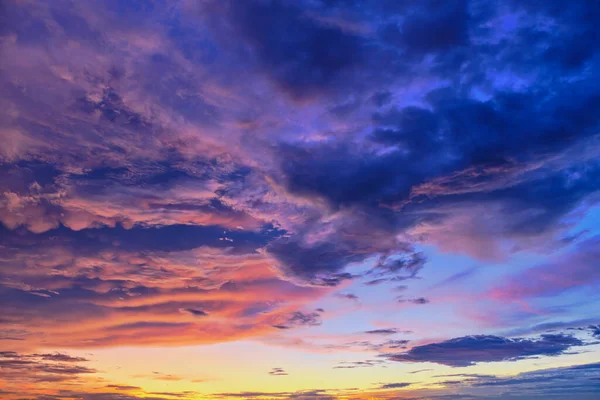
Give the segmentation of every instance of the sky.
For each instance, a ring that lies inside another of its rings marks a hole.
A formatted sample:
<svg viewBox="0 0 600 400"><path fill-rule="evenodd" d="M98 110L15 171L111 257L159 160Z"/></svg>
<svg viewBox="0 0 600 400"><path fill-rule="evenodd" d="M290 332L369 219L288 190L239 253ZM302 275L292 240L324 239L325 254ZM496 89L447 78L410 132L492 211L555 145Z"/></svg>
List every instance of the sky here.
<svg viewBox="0 0 600 400"><path fill-rule="evenodd" d="M68 1L2 0L0 8L0 398L10 400L159 400L236 399L359 400L372 399L473 400L600 399L600 46L598 41L599 1L519 0L280 0L110 0Z"/></svg>

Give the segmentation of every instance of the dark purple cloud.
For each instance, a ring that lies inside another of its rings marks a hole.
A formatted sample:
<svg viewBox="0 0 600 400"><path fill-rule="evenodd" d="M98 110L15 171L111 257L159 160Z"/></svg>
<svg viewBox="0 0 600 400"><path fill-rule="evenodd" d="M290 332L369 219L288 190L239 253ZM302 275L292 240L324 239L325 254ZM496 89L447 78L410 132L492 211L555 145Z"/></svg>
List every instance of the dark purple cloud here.
<svg viewBox="0 0 600 400"><path fill-rule="evenodd" d="M233 2L229 5L232 22L241 37L250 44L265 73L293 97L299 99L318 94L344 82L344 73L360 63L365 56L364 39L355 34L344 31L338 27L325 25L307 15L307 9L288 3L252 1L241 5ZM331 51L330 45L335 45L337 50Z"/></svg>
<svg viewBox="0 0 600 400"><path fill-rule="evenodd" d="M84 376L98 372L98 371L81 364L90 360L80 357L74 357L61 353L39 354L24 354L11 351L4 351L0 353L0 367L3 372L3 377L8 382L19 382L23 384L33 384L47 382L75 382Z"/></svg>
<svg viewBox="0 0 600 400"><path fill-rule="evenodd" d="M208 316L208 313L202 310L190 308L187 308L183 310L195 316L201 317Z"/></svg>
<svg viewBox="0 0 600 400"><path fill-rule="evenodd" d="M364 332L368 334L379 335L390 335L395 334L399 332L398 329L394 328L387 328L383 329L378 329L366 331Z"/></svg>
<svg viewBox="0 0 600 400"><path fill-rule="evenodd" d="M411 385L413 383L400 382L396 382L398 383L393 383L381 384L379 388L382 389L394 389L403 388Z"/></svg>
<svg viewBox="0 0 600 400"><path fill-rule="evenodd" d="M293 327L314 326L321 325L321 313L317 311L317 312L306 313L301 311L297 311L292 313L281 318L281 322L271 325L278 329L289 329Z"/></svg>
<svg viewBox="0 0 600 400"><path fill-rule="evenodd" d="M515 361L531 357L548 356L554 356L562 354L573 347L584 345L583 341L575 337L561 334L547 334L535 339L519 338L514 339L488 335L469 336L456 338L441 342L412 347L407 353L385 354L384 356L390 360L412 362L431 362L456 367L462 367L484 362Z"/></svg>
<svg viewBox="0 0 600 400"><path fill-rule="evenodd" d="M400 298L399 297L398 302L403 303L407 302L418 305L428 304L431 301L423 297L419 297L417 298L408 299Z"/></svg>
<svg viewBox="0 0 600 400"><path fill-rule="evenodd" d="M593 326L595 325L590 325L588 328L594 337L600 338L600 325Z"/></svg>
<svg viewBox="0 0 600 400"><path fill-rule="evenodd" d="M268 372L269 375L276 376L287 376L288 374L284 369L279 367L276 367L274 368Z"/></svg>
<svg viewBox="0 0 600 400"><path fill-rule="evenodd" d="M332 368L335 369L347 369L362 368L366 368L380 366L386 362L383 360L378 360L376 359L374 360L355 361L349 362L340 362Z"/></svg>

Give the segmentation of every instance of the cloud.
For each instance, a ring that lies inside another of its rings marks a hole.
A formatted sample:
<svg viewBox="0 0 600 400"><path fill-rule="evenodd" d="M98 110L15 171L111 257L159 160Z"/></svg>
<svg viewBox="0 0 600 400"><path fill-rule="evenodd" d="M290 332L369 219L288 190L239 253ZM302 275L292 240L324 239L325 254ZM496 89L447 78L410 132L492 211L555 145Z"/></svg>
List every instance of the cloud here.
<svg viewBox="0 0 600 400"><path fill-rule="evenodd" d="M232 20L241 37L250 44L268 77L293 97L301 99L331 88L341 83L342 74L360 62L364 54L361 38L334 25L325 25L307 16L300 7L275 3L253 2L242 5L230 4ZM337 50L334 54L328 50L334 44ZM286 28L290 26L296 26L293 32ZM304 54L299 58L296 54Z"/></svg>
<svg viewBox="0 0 600 400"><path fill-rule="evenodd" d="M163 373L158 371L152 371L152 373L151 374L143 375L135 375L131 377L137 378L141 378L162 381L180 381L185 380L185 378L181 376L170 374Z"/></svg>
<svg viewBox="0 0 600 400"><path fill-rule="evenodd" d="M208 316L208 313L204 311L196 309L191 308L187 308L182 310L185 312L187 312L195 316L203 317L204 316Z"/></svg>
<svg viewBox="0 0 600 400"><path fill-rule="evenodd" d="M210 342L269 333L271 325L284 324L291 326L312 325L320 323L320 312L296 314L295 309L323 294L318 289L295 286L285 281L279 280L264 257L257 253L241 254L228 250L204 248L188 251L128 251L118 246L99 251L81 246L74 246L56 236L48 245L29 246L26 236L12 236L20 241L2 255L11 263L2 271L0 296L7 307L3 316L5 322L18 325L23 332L4 332L3 340L22 337L25 346L35 346L43 340L46 347L68 342L70 347L109 346L121 344L173 344ZM75 332L68 327L75 322L80 327ZM47 269L54 269L56 273L46 274ZM211 325L210 331L201 327ZM23 268L25 264L34 269Z"/></svg>
<svg viewBox="0 0 600 400"><path fill-rule="evenodd" d="M467 9L468 5L466 1L458 0L442 5L431 2L424 7L416 11L402 26L401 30L396 26L388 26L384 31L384 37L398 45L405 47L408 54L420 54L432 52L438 52L464 46L469 43L468 22L469 14ZM429 34L424 35L423 26L429 26L431 30Z"/></svg>
<svg viewBox="0 0 600 400"><path fill-rule="evenodd" d="M385 363L385 360L378 360L376 359L374 360L355 361L349 362L340 362L332 368L335 369L347 369L362 368L366 368L380 366Z"/></svg>
<svg viewBox="0 0 600 400"><path fill-rule="evenodd" d="M149 392L149 394L154 395L167 396L167 398L186 398L186 399L198 394L197 392L189 391L185 391L183 392Z"/></svg>
<svg viewBox="0 0 600 400"><path fill-rule="evenodd" d="M410 374L414 374L422 372L430 371L433 369L419 369L421 370L417 370L409 372Z"/></svg>
<svg viewBox="0 0 600 400"><path fill-rule="evenodd" d="M319 400L334 400L335 391L330 395L331 392L327 390L317 389L310 389L308 390L304 390L293 392L270 392L254 391L232 392L216 393L212 395L218 398L243 398L247 399L258 398L281 399L291 399L308 400L312 399Z"/></svg>
<svg viewBox="0 0 600 400"><path fill-rule="evenodd" d="M360 298L356 295L352 293L336 293L335 296L342 299L345 299L353 301L358 301L359 299Z"/></svg>
<svg viewBox="0 0 600 400"><path fill-rule="evenodd" d="M597 285L600 277L596 267L596 261L600 254L598 250L600 241L599 237L593 237L579 243L567 253L555 259L547 265L538 265L523 271L507 280L501 281L490 290L489 296L495 299L506 301L507 300L524 299L553 296L572 289Z"/></svg>
<svg viewBox="0 0 600 400"><path fill-rule="evenodd" d="M432 343L414 347L405 353L388 354L384 357L394 361L421 362L431 362L454 367L462 367L484 362L515 361L532 357L560 355L575 346L580 346L585 343L576 337L560 334L547 334L535 339L519 338L513 339L487 335L483 335L460 337L437 343Z"/></svg>
<svg viewBox="0 0 600 400"><path fill-rule="evenodd" d="M373 270L369 271L369 273L373 273L377 276L393 276L391 280L398 281L415 278L420 270L425 266L426 259L423 253L416 252L401 258L387 259L385 257L380 260Z"/></svg>
<svg viewBox="0 0 600 400"><path fill-rule="evenodd" d="M394 351L398 349L405 349L410 340L402 339L392 339L381 342L375 342L367 340L354 341L345 343L342 345L328 345L327 348L338 349L346 349L366 351L373 352L387 352ZM390 335L387 333L380 333L378 334L369 334L372 335ZM368 334L368 332L364 332Z"/></svg>
<svg viewBox="0 0 600 400"><path fill-rule="evenodd" d="M531 326L525 326L510 330L507 334L510 336L519 336L529 334L534 334L548 332L566 332L574 330L585 331L593 328L598 321L598 318L588 318L569 321L558 321L542 323Z"/></svg>
<svg viewBox="0 0 600 400"><path fill-rule="evenodd" d="M369 281L365 282L364 284L367 286L373 286L378 285L380 284L388 281L388 279L384 278L378 278L380 279L376 279Z"/></svg>
<svg viewBox="0 0 600 400"><path fill-rule="evenodd" d="M272 370L268 372L269 375L278 376L286 376L289 374L282 368L276 367L278 368L273 368Z"/></svg>
<svg viewBox="0 0 600 400"><path fill-rule="evenodd" d="M214 394L220 398L259 398L269 396L272 398L283 398L287 397L290 393L286 392L254 392L247 391L243 392L228 392L218 393Z"/></svg>
<svg viewBox="0 0 600 400"><path fill-rule="evenodd" d="M53 382L57 383L71 381L77 381L85 375L95 374L98 371L80 364L89 360L79 357L73 357L63 353L43 354L25 354L9 351L0 352L0 366L3 371L3 379L12 387L13 385L26 387L30 384L49 382Z"/></svg>
<svg viewBox="0 0 600 400"><path fill-rule="evenodd" d="M379 388L382 389L394 389L403 388L411 385L413 383L400 382L396 382L398 383L391 383L381 384Z"/></svg>
<svg viewBox="0 0 600 400"><path fill-rule="evenodd" d="M460 272L456 273L432 286L428 289L438 289L447 285L451 284L455 284L455 283L466 279L470 277L477 272L477 267L472 267Z"/></svg>
<svg viewBox="0 0 600 400"><path fill-rule="evenodd" d="M124 385L120 385L110 384L111 385L106 385L107 388L117 389L120 390L140 390L141 388L137 386Z"/></svg>
<svg viewBox="0 0 600 400"><path fill-rule="evenodd" d="M270 242L266 249L269 255L273 256L282 272L284 277L289 279L298 278L315 286L337 286L342 282L353 278L352 274L340 272L347 264L364 259L364 255L354 254L351 248L345 243L334 243L326 242L309 245L285 238Z"/></svg>
<svg viewBox="0 0 600 400"><path fill-rule="evenodd" d="M384 329L378 329L366 331L364 332L368 334L379 335L390 335L395 334L399 332L398 329L394 328L388 328Z"/></svg>
<svg viewBox="0 0 600 400"><path fill-rule="evenodd" d="M316 312L306 313L300 311L296 311L292 313L283 317L284 318L279 318L282 322L271 325L278 329L289 329L293 327L308 327L321 325L322 322L320 312Z"/></svg>
<svg viewBox="0 0 600 400"><path fill-rule="evenodd" d="M60 353L48 353L46 354L35 354L34 356L46 361L67 362L80 362L89 361L85 358L83 357L76 357L70 356L66 354Z"/></svg>
<svg viewBox="0 0 600 400"><path fill-rule="evenodd" d="M560 368L543 369L534 371L521 373L514 376L506 377L485 376L474 375L469 380L460 382L454 390L459 392L476 394L484 398L496 398L507 391L516 392L529 398L538 399L549 396L570 396L575 395L582 398L592 398L597 395L598 389L592 380L600 365L596 364L583 364Z"/></svg>
<svg viewBox="0 0 600 400"><path fill-rule="evenodd" d="M393 398L403 398L408 394L409 398L446 399L487 399L510 398L523 398L539 400L550 397L561 397L576 396L583 399L594 399L598 393L598 388L595 378L599 367L598 363L591 363L558 368L542 369L526 372L510 376L499 376L479 374L461 374L439 375L435 378L444 378L453 377L466 379L441 380L436 381L431 385L427 385L422 389L412 389L408 392L401 390L413 383L399 382L396 391L392 385L388 388L379 387L375 392L366 391L361 394L367 397L381 396L382 392L380 390L384 389L387 396L397 396Z"/></svg>
<svg viewBox="0 0 600 400"><path fill-rule="evenodd" d="M452 374L436 375L433 377L445 377L443 378L450 377L454 377L473 378L482 378L480 379L488 378L492 378L496 377L494 375L476 374L463 373L459 373L457 374Z"/></svg>
<svg viewBox="0 0 600 400"><path fill-rule="evenodd" d="M408 302L419 305L427 304L431 301L423 297L418 297L420 298L407 299L399 298L398 301L399 302L401 303Z"/></svg>
<svg viewBox="0 0 600 400"><path fill-rule="evenodd" d="M83 399L84 400L137 400L141 399L158 400L167 400L173 397L172 395L160 395L160 397L152 396L141 396L126 394L106 392L92 392L68 390L62 390L58 396L49 395L48 397L44 395L37 397L35 400L60 399L60 396L66 396Z"/></svg>

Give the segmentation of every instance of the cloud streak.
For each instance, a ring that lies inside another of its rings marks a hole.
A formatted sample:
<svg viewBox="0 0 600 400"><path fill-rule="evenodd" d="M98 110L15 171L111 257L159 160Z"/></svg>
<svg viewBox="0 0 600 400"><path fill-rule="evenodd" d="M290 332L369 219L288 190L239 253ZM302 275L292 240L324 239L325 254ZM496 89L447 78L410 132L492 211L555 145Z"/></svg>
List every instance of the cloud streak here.
<svg viewBox="0 0 600 400"><path fill-rule="evenodd" d="M481 335L461 337L437 343L432 343L413 347L405 353L386 354L382 355L392 361L421 362L428 362L457 367L463 367L487 362L516 361L527 358L543 356L557 356L574 347L584 345L583 341L575 337L561 334L546 334L536 339L520 338L506 338L497 336Z"/></svg>

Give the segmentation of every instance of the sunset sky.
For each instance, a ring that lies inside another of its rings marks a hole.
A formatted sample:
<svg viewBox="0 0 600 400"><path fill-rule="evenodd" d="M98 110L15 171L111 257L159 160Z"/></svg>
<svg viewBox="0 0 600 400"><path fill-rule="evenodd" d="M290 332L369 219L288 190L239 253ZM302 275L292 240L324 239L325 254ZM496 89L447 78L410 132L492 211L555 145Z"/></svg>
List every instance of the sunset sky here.
<svg viewBox="0 0 600 400"><path fill-rule="evenodd" d="M482 400L600 399L600 0L372 0L164 0L0 0L0 400L140 400L253 399L340 400L361 399Z"/></svg>

